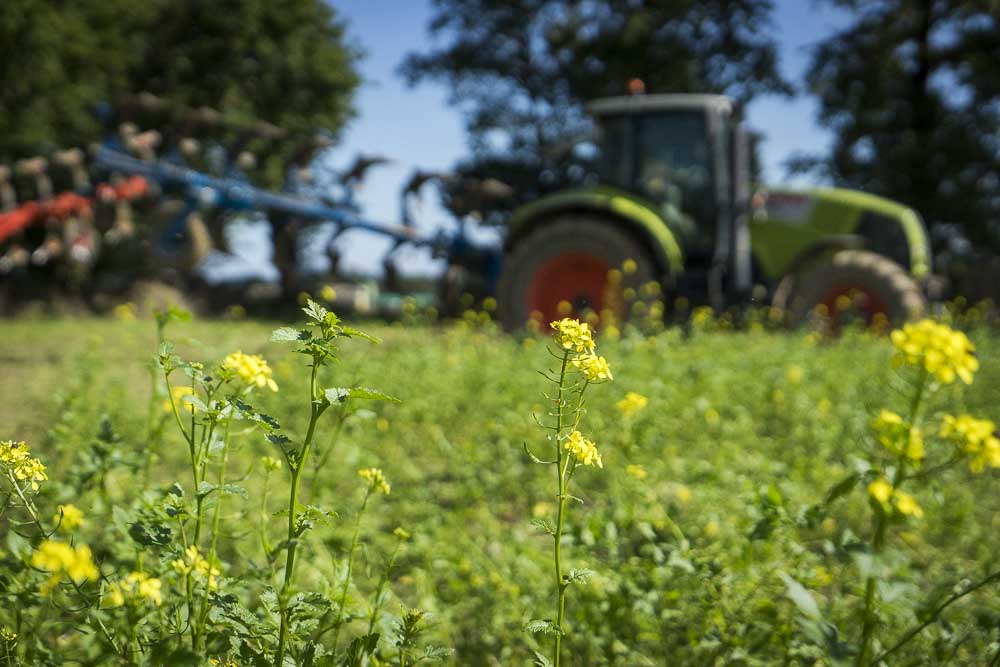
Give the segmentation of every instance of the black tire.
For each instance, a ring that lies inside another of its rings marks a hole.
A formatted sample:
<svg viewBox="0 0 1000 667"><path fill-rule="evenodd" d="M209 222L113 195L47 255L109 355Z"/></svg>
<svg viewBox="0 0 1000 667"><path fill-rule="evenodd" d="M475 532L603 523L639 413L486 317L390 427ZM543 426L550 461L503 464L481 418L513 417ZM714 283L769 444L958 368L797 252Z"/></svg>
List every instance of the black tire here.
<svg viewBox="0 0 1000 667"><path fill-rule="evenodd" d="M660 276L648 250L615 219L581 215L577 216L560 216L546 222L519 240L506 257L497 292L500 321L508 331L523 327L530 317L529 289L538 278L537 274L546 263L562 255L580 253L600 259L611 269L621 269L627 260L635 261L635 270L622 276L621 289L629 287L637 288ZM580 286L561 284L551 288L558 297L574 304L576 316L593 302L595 295L583 295L576 293ZM553 317L552 313L542 313L547 317Z"/></svg>
<svg viewBox="0 0 1000 667"><path fill-rule="evenodd" d="M872 316L878 312L884 314L889 325L894 327L923 315L928 305L919 286L904 268L883 255L863 250L843 250L826 257L794 279L790 287L783 281L789 323L794 326L804 323L813 313L815 307L827 300L840 289L855 289L872 299L865 315Z"/></svg>

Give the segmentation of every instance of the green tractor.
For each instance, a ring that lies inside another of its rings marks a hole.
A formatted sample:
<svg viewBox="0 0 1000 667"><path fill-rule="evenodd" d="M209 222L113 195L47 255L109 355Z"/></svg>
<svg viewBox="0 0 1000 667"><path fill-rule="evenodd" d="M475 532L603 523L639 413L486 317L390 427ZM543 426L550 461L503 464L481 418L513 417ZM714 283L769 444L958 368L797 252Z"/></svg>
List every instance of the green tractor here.
<svg viewBox="0 0 1000 667"><path fill-rule="evenodd" d="M655 280L663 286L668 305L682 296L690 305L705 304L721 310L731 305L770 299L793 325L802 322L822 304L837 326L837 314L896 324L921 315L932 262L927 235L918 213L900 204L862 192L829 188L800 189L755 187L751 182L751 135L741 124L728 97L712 95L635 95L597 100L588 107L599 127L598 182L593 186L555 193L518 209L512 216L504 249L504 268L498 287L501 320L507 328L517 328L533 317L548 321L566 315L585 316L589 311L627 316L627 291Z"/></svg>

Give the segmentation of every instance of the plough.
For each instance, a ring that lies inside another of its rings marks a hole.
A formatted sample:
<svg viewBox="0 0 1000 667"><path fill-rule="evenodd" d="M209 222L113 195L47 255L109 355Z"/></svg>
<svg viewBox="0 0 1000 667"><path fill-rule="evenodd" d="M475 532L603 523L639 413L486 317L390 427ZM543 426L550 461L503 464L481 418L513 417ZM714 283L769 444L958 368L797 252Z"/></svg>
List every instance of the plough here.
<svg viewBox="0 0 1000 667"><path fill-rule="evenodd" d="M213 248L220 247L227 216L250 213L267 218L275 245L274 260L281 275L281 294L287 296L304 288L298 265L299 230L312 223L332 224L332 240L352 229L388 237L392 243L383 261L388 288L396 288L395 253L402 247L423 247L449 263L447 296L477 284L481 290L490 290L500 275L500 249L476 245L467 236L466 220L460 220L456 233L418 231L411 203L428 182L450 178L445 174L417 171L402 188L400 223L386 224L365 218L353 195L369 169L388 161L381 157L361 156L323 191L314 176L317 154L330 143L321 135L310 137L291 153L282 192L256 186L247 174L256 167L256 157L245 148L253 140L277 141L288 134L268 123L233 125L212 109L183 109L148 95L138 95L119 105L120 110L170 116L182 129L141 132L132 122L122 123L88 154L78 149L18 162L13 170L0 166L0 292L16 303L22 295L39 294L37 282L52 282L62 288L69 287L65 275L74 275L71 291L88 292L87 276L97 271L100 246L129 245L132 264L166 271L173 282L197 284L197 268ZM228 146L213 140L204 145L187 132L201 125L235 136ZM509 191L495 181L462 184L484 197L506 195ZM153 203L141 216L131 212L135 203ZM41 271L58 260L67 271ZM327 249L335 268L337 259L331 240ZM53 169L63 187L60 192L52 185ZM164 134L172 139L159 156Z"/></svg>

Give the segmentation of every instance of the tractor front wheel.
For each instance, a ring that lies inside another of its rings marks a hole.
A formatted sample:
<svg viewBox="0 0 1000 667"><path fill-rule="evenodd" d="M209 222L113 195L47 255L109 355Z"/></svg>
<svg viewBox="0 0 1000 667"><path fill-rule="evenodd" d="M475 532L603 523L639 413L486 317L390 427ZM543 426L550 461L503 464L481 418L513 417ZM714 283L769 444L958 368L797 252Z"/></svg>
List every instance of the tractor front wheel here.
<svg viewBox="0 0 1000 667"><path fill-rule="evenodd" d="M605 324L609 317L620 320L627 316L629 305L626 301L628 287L636 290L659 275L649 254L638 241L614 220L591 217L559 217L545 223L518 241L506 258L498 289L500 318L504 327L511 330L524 326L530 319L540 319L542 324L567 316L586 318L591 313L598 315Z"/></svg>
<svg viewBox="0 0 1000 667"><path fill-rule="evenodd" d="M902 266L879 254L862 250L843 250L830 255L794 279L782 303L774 304L787 309L789 321L793 326L803 323L811 316L818 315L825 318L833 330L837 331L850 320L859 320L870 326L896 326L921 316L926 309L926 301L919 286Z"/></svg>

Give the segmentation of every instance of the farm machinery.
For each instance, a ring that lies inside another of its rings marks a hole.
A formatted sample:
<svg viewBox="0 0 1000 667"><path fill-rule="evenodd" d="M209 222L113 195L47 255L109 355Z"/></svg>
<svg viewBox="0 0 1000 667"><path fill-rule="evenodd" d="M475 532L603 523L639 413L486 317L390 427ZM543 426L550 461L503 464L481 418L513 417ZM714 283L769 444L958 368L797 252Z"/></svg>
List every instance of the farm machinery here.
<svg viewBox="0 0 1000 667"><path fill-rule="evenodd" d="M183 128L167 136L126 123L91 151L88 170L81 151L55 155L50 163L61 171L62 192L56 195L44 160L27 160L0 174L0 285L21 289L50 262L64 267L46 277L82 290L102 248L120 245L123 265L152 267L161 274L188 277L212 249L225 246L224 222L232 215L255 215L269 222L280 280L277 296L286 302L302 289L297 250L303 228L318 221L332 225L334 239L347 230L364 230L393 240L384 262L387 282L395 279L393 253L405 246L426 247L448 264L439 295L446 306L457 304L460 294L496 295L502 324L512 330L533 319L546 321L571 314L601 323L628 317L635 294L653 282L667 317L675 304L708 305L717 310L749 302L771 303L785 320L795 325L820 310L836 324L844 317L895 323L918 316L924 309L932 272L928 238L918 214L905 206L866 193L832 188L798 189L754 186L751 172L752 138L728 99L717 95L637 95L597 100L589 106L599 131L597 168L585 187L554 193L513 211L502 247L476 245L467 234L468 217L460 219L456 232L424 233L417 229L409 203L427 182L453 177L417 171L401 191L401 222L387 225L365 219L353 198L353 188L382 159L361 156L352 167L325 185L314 178L315 158L327 142L310 136L291 155L282 192L256 186L248 175L257 162L245 146L288 139L280 129L257 122L229 131L230 145L204 148L184 133L198 124L219 129L221 113L177 108L148 95L131 99L131 107L162 114L166 108ZM469 202L511 195L504 184L488 179L461 183ZM9 183L12 173L22 180L20 204ZM133 216L132 206L147 209Z"/></svg>

